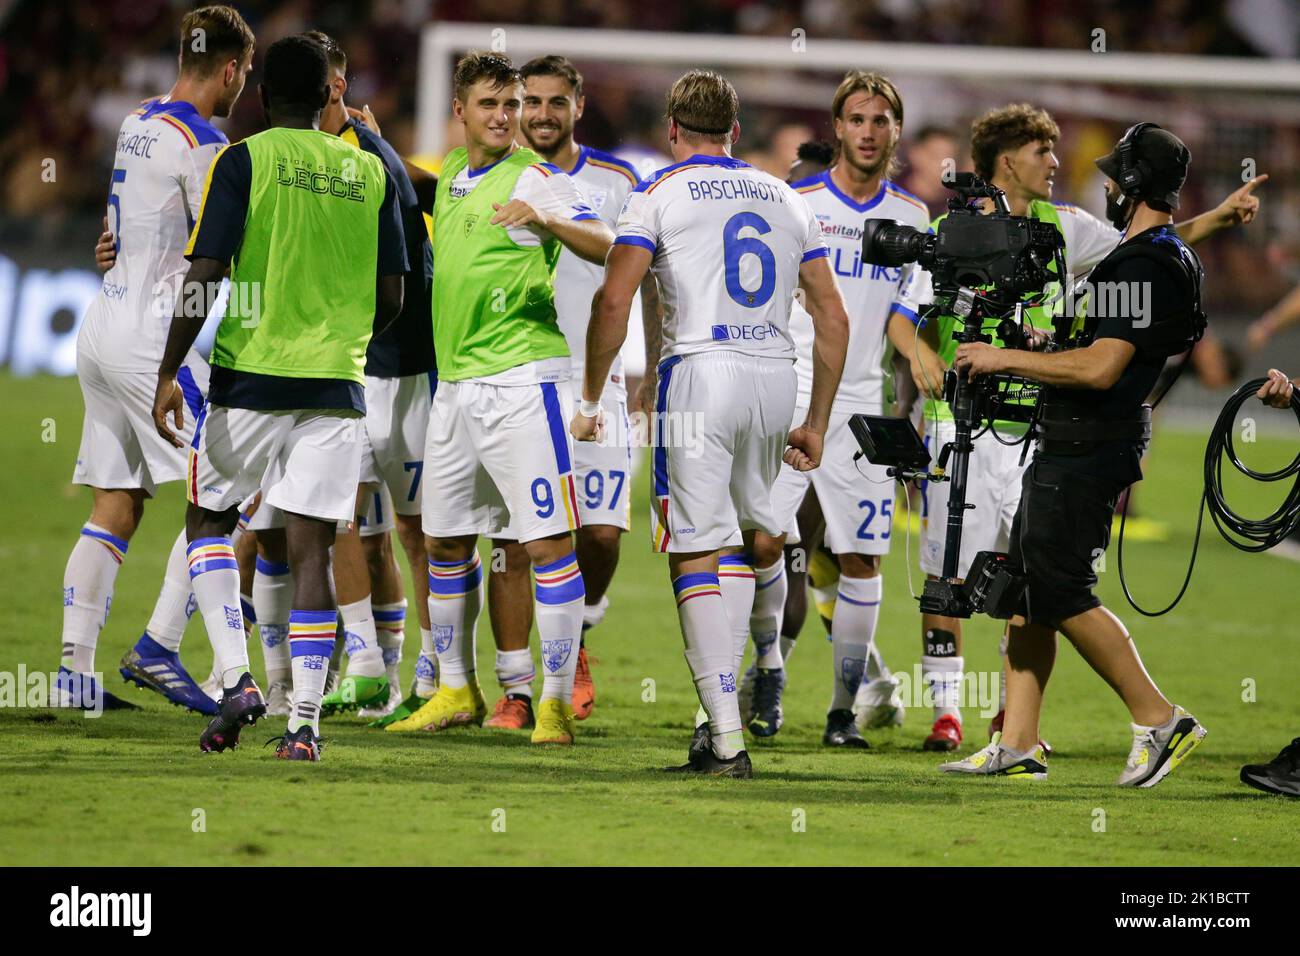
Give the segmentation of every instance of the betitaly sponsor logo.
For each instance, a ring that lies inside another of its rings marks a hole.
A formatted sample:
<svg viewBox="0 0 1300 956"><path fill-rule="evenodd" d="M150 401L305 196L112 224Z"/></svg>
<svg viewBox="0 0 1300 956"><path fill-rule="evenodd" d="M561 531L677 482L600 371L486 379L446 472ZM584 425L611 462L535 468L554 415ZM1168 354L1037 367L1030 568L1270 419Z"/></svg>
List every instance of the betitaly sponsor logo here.
<svg viewBox="0 0 1300 956"><path fill-rule="evenodd" d="M57 928L129 928L135 937L149 936L151 928L152 894L146 892L118 893L84 893L74 884L67 893L57 893L51 896L50 925Z"/></svg>
<svg viewBox="0 0 1300 956"><path fill-rule="evenodd" d="M17 671L0 671L0 708L56 708L81 710L87 718L95 719L102 715L104 707L103 677L102 673L86 674L70 671L54 672L28 671L25 664L19 664Z"/></svg>

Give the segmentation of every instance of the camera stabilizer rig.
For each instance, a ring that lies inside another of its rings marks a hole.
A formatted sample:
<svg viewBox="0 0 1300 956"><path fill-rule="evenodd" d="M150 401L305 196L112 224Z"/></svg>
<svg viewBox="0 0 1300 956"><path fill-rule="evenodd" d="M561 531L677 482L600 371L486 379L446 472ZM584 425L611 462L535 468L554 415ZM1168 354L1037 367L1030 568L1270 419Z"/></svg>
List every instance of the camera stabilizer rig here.
<svg viewBox="0 0 1300 956"><path fill-rule="evenodd" d="M947 218L930 234L887 220L868 220L864 226L863 260L873 264L896 266L914 261L931 273L935 302L922 312L925 319L952 315L962 323L952 334L957 343L1001 341L1004 347L1027 348L1031 344L1021 322L1022 310L1056 277L1065 277L1064 240L1053 224L1011 215L1003 192L967 172L957 176ZM887 474L905 481L950 481L942 577L927 581L920 602L922 612L965 619L980 611L1004 620L1015 614L1026 584L1021 569L1012 566L1008 554L983 550L976 555L965 581L957 577L965 511L974 506L967 502L968 462L974 439L997 420L1032 423L1036 417L1039 386L1029 380L1004 374L968 379L949 369L944 378L944 397L953 412L955 438L941 449L935 470L929 471L930 456L910 420L881 416L853 415L849 424L863 453L872 463L887 466ZM1062 315L1054 320L1053 343L1065 343L1074 317ZM974 204L983 198L994 202L994 212L985 214Z"/></svg>

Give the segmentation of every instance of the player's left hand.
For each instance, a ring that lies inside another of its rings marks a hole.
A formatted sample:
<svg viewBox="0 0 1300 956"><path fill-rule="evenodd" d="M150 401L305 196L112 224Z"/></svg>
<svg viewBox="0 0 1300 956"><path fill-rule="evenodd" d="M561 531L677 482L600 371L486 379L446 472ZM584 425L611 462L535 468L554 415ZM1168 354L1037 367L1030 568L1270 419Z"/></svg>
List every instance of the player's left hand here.
<svg viewBox="0 0 1300 956"><path fill-rule="evenodd" d="M594 417L583 416L580 411L575 412L570 427L570 432L574 440L588 442L601 442L604 437L604 414L603 409Z"/></svg>
<svg viewBox="0 0 1300 956"><path fill-rule="evenodd" d="M508 229L518 227L536 226L541 229L546 229L548 225L548 217L525 201L518 199L514 199L504 205L493 202L493 207L496 212L490 222Z"/></svg>
<svg viewBox="0 0 1300 956"><path fill-rule="evenodd" d="M954 367L965 374L968 379L979 375L999 372L1003 368L1005 357L1002 350L987 343L975 342L959 344L954 360Z"/></svg>
<svg viewBox="0 0 1300 956"><path fill-rule="evenodd" d="M1269 179L1269 174L1263 174L1253 178L1228 196L1216 209L1219 220L1226 226L1244 225L1250 223L1255 217L1260 205L1260 199L1252 194L1255 188Z"/></svg>
<svg viewBox="0 0 1300 956"><path fill-rule="evenodd" d="M783 455L783 461L797 471L806 472L816 469L819 465L823 454L824 435L805 424L790 431L787 441L788 446Z"/></svg>
<svg viewBox="0 0 1300 956"><path fill-rule="evenodd" d="M176 435L184 426L183 395L173 376L165 375L160 372L153 405L153 417L156 429L161 436L176 448L183 448L184 444ZM175 432L169 427L168 419L171 414L175 427Z"/></svg>
<svg viewBox="0 0 1300 956"><path fill-rule="evenodd" d="M362 123L378 136L381 135L380 127L368 104L364 104L361 109L352 107L345 107L350 118Z"/></svg>
<svg viewBox="0 0 1300 956"><path fill-rule="evenodd" d="M116 259L116 248L113 234L108 230L108 223L106 215L103 220L104 230L101 234L95 247L95 263L101 272L107 272L114 266Z"/></svg>

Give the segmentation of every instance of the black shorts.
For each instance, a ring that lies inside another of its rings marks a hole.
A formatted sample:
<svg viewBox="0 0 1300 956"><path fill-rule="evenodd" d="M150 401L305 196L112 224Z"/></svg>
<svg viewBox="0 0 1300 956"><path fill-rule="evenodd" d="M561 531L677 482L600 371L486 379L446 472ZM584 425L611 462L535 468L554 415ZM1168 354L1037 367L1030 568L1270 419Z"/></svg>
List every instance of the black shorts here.
<svg viewBox="0 0 1300 956"><path fill-rule="evenodd" d="M1112 519L1118 497L1126 484L1074 471L1036 459L1024 473L1020 504L1010 531L1010 560L1023 568L1029 582L1019 611L1032 623L1055 628L1061 621L1102 604L1092 592L1097 583L1096 563L1108 546Z"/></svg>

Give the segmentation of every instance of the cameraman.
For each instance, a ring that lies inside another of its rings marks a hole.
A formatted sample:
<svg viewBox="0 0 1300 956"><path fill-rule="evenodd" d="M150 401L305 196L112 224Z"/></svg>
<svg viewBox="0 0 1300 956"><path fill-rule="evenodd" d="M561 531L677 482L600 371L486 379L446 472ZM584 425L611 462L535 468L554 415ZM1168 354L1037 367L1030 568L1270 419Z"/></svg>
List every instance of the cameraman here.
<svg viewBox="0 0 1300 956"><path fill-rule="evenodd" d="M1093 562L1107 549L1116 499L1126 487L1141 479L1140 458L1150 435L1150 407L1143 405L1168 357L1186 349L1205 327L1200 307L1201 263L1174 230L1173 217L1190 160L1188 148L1174 135L1151 124L1138 124L1097 165L1107 177L1107 216L1124 234L1121 243L1092 271L1091 313L1084 330L1085 347L1047 354L969 343L958 346L953 367L968 377L1005 371L1051 387L1041 405L1040 436L1011 530L1011 559L1024 569L1028 582L1021 610L1008 629L1007 702L1003 732L979 753L941 767L946 772L1047 775L1038 727L1042 698L1054 662L1057 630L1062 631L1094 670L1118 693L1132 716L1134 742L1118 785L1151 787L1176 767L1207 733L1194 717L1165 698L1148 674L1124 626L1092 592L1097 580Z"/></svg>
<svg viewBox="0 0 1300 956"><path fill-rule="evenodd" d="M1069 278L1084 276L1118 245L1121 233L1077 206L1051 201L1059 163L1054 152L1061 130L1047 111L1025 104L1012 104L985 113L972 123L970 147L976 174L1005 192L1011 214L1053 223L1065 240L1064 261ZM1024 473L1023 446L1013 440L1027 431L1023 423L995 422L996 434L985 433L976 439L969 459L968 500L974 509L967 512L957 576L965 578L975 554L983 550L1005 551ZM887 334L901 355L909 361L918 387L927 395L925 415L929 446L934 454L955 437L951 411L941 397L943 372L954 356L956 320L946 316L917 332L918 311L932 298L928 273L917 269L890 317ZM956 618L923 613L923 670L935 700L935 724L925 743L926 750L954 750L962 740L961 717L955 699L963 670L961 621ZM1252 221L1260 203L1251 191L1268 177L1259 176L1235 191L1215 208L1178 225L1178 235L1193 245L1225 228ZM928 483L921 546L920 567L933 579L941 575L944 556L946 512L950 483ZM1051 328L1052 308L1039 305L1025 310L1030 323L1041 330ZM990 726L990 734L1001 728L1003 715L1000 711ZM995 320L984 331L993 332Z"/></svg>

